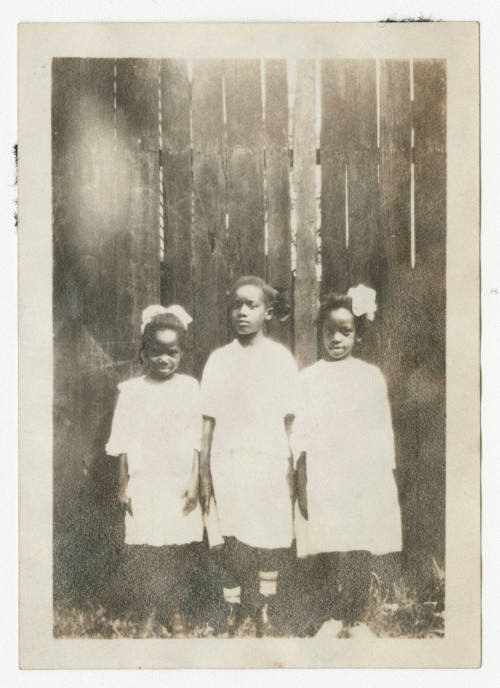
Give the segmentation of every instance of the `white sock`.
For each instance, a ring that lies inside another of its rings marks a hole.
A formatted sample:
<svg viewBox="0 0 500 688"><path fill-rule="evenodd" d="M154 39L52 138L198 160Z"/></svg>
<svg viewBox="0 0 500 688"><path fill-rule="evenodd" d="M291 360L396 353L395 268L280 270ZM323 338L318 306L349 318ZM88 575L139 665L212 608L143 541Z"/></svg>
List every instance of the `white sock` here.
<svg viewBox="0 0 500 688"><path fill-rule="evenodd" d="M225 601L231 604L239 604L241 601L240 597L241 595L241 590L240 586L232 588L223 588L223 595Z"/></svg>
<svg viewBox="0 0 500 688"><path fill-rule="evenodd" d="M259 586L261 595L268 597L276 594L277 589L277 585L278 571L259 571L259 578L260 584Z"/></svg>

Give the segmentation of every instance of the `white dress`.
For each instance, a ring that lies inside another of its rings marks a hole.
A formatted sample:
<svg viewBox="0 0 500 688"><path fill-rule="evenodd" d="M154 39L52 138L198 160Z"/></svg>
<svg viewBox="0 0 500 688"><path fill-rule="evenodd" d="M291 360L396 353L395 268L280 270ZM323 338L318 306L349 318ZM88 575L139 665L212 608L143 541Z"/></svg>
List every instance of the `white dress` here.
<svg viewBox="0 0 500 688"><path fill-rule="evenodd" d="M234 536L242 542L255 547L270 548L290 547L292 537L292 510L287 481L290 451L284 421L286 415L295 413L297 367L292 354L282 345L265 337L254 346L243 347L237 339L211 353L205 367L201 384L202 414L216 419L211 456L211 470L222 535Z"/></svg>
<svg viewBox="0 0 500 688"><path fill-rule="evenodd" d="M395 467L394 441L390 410L385 379L377 367L352 357L340 361L330 362L321 360L301 372L299 380L300 404L293 432L294 455L297 459L301 451L306 451L308 516L308 522L303 519L296 504L295 521L298 556L337 551L367 550L375 554L401 550L401 517L393 471Z"/></svg>
<svg viewBox="0 0 500 688"><path fill-rule="evenodd" d="M126 514L126 544L147 544L157 546L188 543L201 540L203 528L200 506L185 517L182 512L184 501L182 495L188 484L191 474L194 450L199 448L201 425L198 382L188 375L176 374L166 381L158 381L145 377L133 378L118 385L119 395L114 414L111 433L106 449L107 455L127 454L130 480L128 484L127 493L131 500L133 515Z"/></svg>

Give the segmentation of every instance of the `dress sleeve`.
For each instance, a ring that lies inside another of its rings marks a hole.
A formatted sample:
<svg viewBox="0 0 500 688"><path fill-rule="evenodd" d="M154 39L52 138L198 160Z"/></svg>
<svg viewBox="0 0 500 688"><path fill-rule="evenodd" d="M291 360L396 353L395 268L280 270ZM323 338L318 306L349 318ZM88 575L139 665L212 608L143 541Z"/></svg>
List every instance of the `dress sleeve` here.
<svg viewBox="0 0 500 688"><path fill-rule="evenodd" d="M218 409L220 386L220 376L218 373L218 364L216 355L213 353L209 356L202 375L199 406L202 416L207 416L212 418L216 418L218 414Z"/></svg>
<svg viewBox="0 0 500 688"><path fill-rule="evenodd" d="M128 452L130 445L130 430L132 426L132 411L126 386L118 385L118 395L113 416L111 431L110 436L105 449L107 454L111 456L116 456Z"/></svg>

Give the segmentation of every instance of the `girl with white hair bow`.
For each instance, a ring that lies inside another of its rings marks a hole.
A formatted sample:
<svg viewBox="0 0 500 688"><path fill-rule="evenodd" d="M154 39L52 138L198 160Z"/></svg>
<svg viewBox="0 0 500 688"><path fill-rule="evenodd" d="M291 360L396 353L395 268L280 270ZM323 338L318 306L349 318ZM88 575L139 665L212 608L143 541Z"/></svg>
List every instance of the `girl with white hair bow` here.
<svg viewBox="0 0 500 688"><path fill-rule="evenodd" d="M142 345L140 354L144 369L144 374L121 383L110 436L106 449L108 455L119 457L120 475L119 500L125 511L125 553L122 583L126 589L126 600L137 603L142 614L156 610L169 628L185 623L195 581L190 580L199 567L203 529L202 515L198 501L198 460L201 420L198 398L198 382L192 377L178 372L184 349L184 340L191 318L180 305L167 307L153 305L144 310L141 323Z"/></svg>

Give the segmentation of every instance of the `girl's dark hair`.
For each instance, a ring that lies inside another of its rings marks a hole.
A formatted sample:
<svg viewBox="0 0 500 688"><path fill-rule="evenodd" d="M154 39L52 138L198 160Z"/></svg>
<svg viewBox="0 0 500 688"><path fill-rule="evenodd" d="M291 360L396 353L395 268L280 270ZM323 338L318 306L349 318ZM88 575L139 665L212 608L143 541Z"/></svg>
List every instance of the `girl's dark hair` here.
<svg viewBox="0 0 500 688"><path fill-rule="evenodd" d="M185 348L185 343L186 331L182 323L177 316L172 313L163 313L155 316L152 319L145 327L142 337L142 344L140 352L141 359L144 352L148 350L154 342L155 333L161 330L169 329L177 332L179 345L183 351Z"/></svg>
<svg viewBox="0 0 500 688"><path fill-rule="evenodd" d="M272 308L273 315L283 322L289 318L291 311L290 305L287 300L285 289L272 287L261 278L253 275L247 275L239 278L231 287L229 291L229 295L231 302L234 297L237 290L241 287L249 285L259 288L263 293L266 306Z"/></svg>
<svg viewBox="0 0 500 688"><path fill-rule="evenodd" d="M332 292L325 295L321 300L320 305L315 322L319 332L320 332L325 320L330 312L335 309L344 308L353 313L356 331L356 335L360 338L362 337L365 331L367 323L367 319L366 315L358 316L354 315L352 307L352 298L346 294Z"/></svg>

